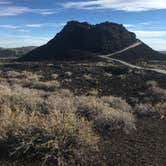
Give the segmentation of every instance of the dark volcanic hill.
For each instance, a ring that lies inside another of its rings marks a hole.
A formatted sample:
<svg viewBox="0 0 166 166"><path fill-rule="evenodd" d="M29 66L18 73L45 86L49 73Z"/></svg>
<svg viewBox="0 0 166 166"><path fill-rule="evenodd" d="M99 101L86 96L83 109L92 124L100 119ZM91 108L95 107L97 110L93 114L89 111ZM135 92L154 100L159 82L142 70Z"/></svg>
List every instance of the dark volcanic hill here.
<svg viewBox="0 0 166 166"><path fill-rule="evenodd" d="M63 28L61 32L59 33L51 40L45 45L38 48L32 51L18 60L27 61L32 61L55 60L70 60L77 59L77 60L94 58L98 57L95 55L104 55L116 52L125 48L129 46L138 41L135 34L127 30L123 25L114 23L107 22L95 25L91 25L85 22L81 23L76 21L72 21L67 23L67 25ZM150 55L155 55L155 58L160 56L161 54L152 50L152 49L142 43L136 51L133 47L132 52L128 51L129 55L126 60L132 60L132 59L136 60L141 58L150 57L154 57ZM126 55L121 53L120 56L117 55L118 58L125 60Z"/></svg>

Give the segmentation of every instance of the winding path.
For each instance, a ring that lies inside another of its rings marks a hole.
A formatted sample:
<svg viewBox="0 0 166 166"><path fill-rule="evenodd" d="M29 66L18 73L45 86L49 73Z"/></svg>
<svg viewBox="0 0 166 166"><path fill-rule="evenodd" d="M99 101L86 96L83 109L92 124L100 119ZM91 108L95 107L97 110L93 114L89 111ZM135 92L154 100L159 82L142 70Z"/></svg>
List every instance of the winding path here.
<svg viewBox="0 0 166 166"><path fill-rule="evenodd" d="M142 42L140 41L138 41L133 44L119 51L106 55L107 56L113 56L124 52L128 50L136 47L142 44Z"/></svg>
<svg viewBox="0 0 166 166"><path fill-rule="evenodd" d="M112 61L117 62L130 68L142 70L147 71L152 71L157 73L166 75L166 70L163 70L155 68L146 68L134 65L124 61L118 59L112 58L111 57L111 56L116 55L120 53L124 52L132 48L134 48L142 44L143 43L139 41L135 43L124 49L111 54L105 55L99 55L99 57L108 61Z"/></svg>

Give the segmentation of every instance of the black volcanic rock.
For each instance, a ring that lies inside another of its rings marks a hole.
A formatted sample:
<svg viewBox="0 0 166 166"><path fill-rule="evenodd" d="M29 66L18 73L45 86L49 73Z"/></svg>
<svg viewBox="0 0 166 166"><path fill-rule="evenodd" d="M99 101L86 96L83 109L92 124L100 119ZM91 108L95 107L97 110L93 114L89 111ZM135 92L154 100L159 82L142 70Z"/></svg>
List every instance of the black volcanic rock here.
<svg viewBox="0 0 166 166"><path fill-rule="evenodd" d="M87 59L97 57L96 55L113 53L114 52L121 50L129 46L137 41L136 36L134 33L128 31L123 25L114 23L107 22L99 24L93 25L91 25L85 22L81 23L76 21L72 21L67 23L67 25L63 28L61 32L59 33L51 40L45 45L38 48L32 51L21 58L18 60L27 61L32 61L55 60L71 60L76 59L80 60L83 59ZM133 57L134 59L134 54Z"/></svg>

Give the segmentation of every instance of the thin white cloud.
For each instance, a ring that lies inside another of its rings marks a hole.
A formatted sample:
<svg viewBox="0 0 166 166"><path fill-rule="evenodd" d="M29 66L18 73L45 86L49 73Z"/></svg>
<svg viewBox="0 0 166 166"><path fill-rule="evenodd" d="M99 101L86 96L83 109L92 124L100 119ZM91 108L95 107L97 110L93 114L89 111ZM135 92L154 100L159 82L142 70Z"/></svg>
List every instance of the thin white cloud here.
<svg viewBox="0 0 166 166"><path fill-rule="evenodd" d="M4 5L9 4L12 2L5 0L0 0L0 5Z"/></svg>
<svg viewBox="0 0 166 166"><path fill-rule="evenodd" d="M160 22L139 22L141 23L129 24L123 24L125 27L136 34L138 39L140 39L151 47L156 50L166 50L166 30L161 30ZM158 26L156 30L156 25Z"/></svg>
<svg viewBox="0 0 166 166"><path fill-rule="evenodd" d="M41 24L37 23L35 24L34 24L18 25L20 26L16 25L8 24L0 24L0 28L7 29L11 29L21 31L23 29L24 31L26 27L27 28L34 28L49 27L60 27L65 25L67 23L39 23ZM29 29L26 30L27 32L28 30Z"/></svg>
<svg viewBox="0 0 166 166"><path fill-rule="evenodd" d="M44 15L53 14L57 13L56 12L52 10L54 9L33 9L28 7L20 6L2 6L4 7L0 7L0 16L15 16L27 13L32 13Z"/></svg>
<svg viewBox="0 0 166 166"><path fill-rule="evenodd" d="M48 42L50 38L51 37L39 37L24 35L8 35L0 34L1 35L0 46L3 47L10 48L14 47L29 46L39 46L44 44Z"/></svg>
<svg viewBox="0 0 166 166"><path fill-rule="evenodd" d="M142 42L143 41L147 44L152 48L159 51L165 51L166 49L166 39L159 38L155 37L157 38L142 38Z"/></svg>
<svg viewBox="0 0 166 166"><path fill-rule="evenodd" d="M51 8L50 11L41 11L40 14L43 15L50 15L58 13L55 11L51 11Z"/></svg>
<svg viewBox="0 0 166 166"><path fill-rule="evenodd" d="M136 31L132 31L137 34L138 37L145 38L162 37L162 38L165 37L166 37L166 31L153 31L139 30L134 30Z"/></svg>
<svg viewBox="0 0 166 166"><path fill-rule="evenodd" d="M4 24L6 25L0 25L0 28L9 29L15 29L20 28L20 26L12 25Z"/></svg>
<svg viewBox="0 0 166 166"><path fill-rule="evenodd" d="M132 32L136 33L137 37L138 38L140 39L151 47L156 50L166 50L166 31L154 31L140 30L136 30Z"/></svg>
<svg viewBox="0 0 166 166"><path fill-rule="evenodd" d="M127 28L132 31L138 29L138 30L143 29L149 30L148 29L154 30L155 28L155 30L160 29L161 29L161 23L156 21L151 22L153 21L149 22L141 22L133 24L127 23L122 24Z"/></svg>
<svg viewBox="0 0 166 166"><path fill-rule="evenodd" d="M31 31L27 29L26 29L18 29L15 31L20 32L24 32L22 33L29 32Z"/></svg>
<svg viewBox="0 0 166 166"><path fill-rule="evenodd" d="M24 26L27 26L25 27L35 28L39 28L44 26L44 24L28 24Z"/></svg>
<svg viewBox="0 0 166 166"><path fill-rule="evenodd" d="M70 8L85 9L89 10L98 9L108 9L119 10L133 12L138 12L152 10L166 9L166 0L130 0L88 0L90 1L72 2L74 1L63 3L62 2L62 6L66 8Z"/></svg>
<svg viewBox="0 0 166 166"><path fill-rule="evenodd" d="M132 28L136 26L133 24L122 24L127 28Z"/></svg>
<svg viewBox="0 0 166 166"><path fill-rule="evenodd" d="M0 16L14 16L29 12L31 10L29 8L25 7L18 7L15 6L11 7L6 7L0 8L1 12L0 11Z"/></svg>
<svg viewBox="0 0 166 166"><path fill-rule="evenodd" d="M44 23L40 24L29 24L25 25L25 27L34 28L48 27L56 27L63 26L66 24L64 23Z"/></svg>

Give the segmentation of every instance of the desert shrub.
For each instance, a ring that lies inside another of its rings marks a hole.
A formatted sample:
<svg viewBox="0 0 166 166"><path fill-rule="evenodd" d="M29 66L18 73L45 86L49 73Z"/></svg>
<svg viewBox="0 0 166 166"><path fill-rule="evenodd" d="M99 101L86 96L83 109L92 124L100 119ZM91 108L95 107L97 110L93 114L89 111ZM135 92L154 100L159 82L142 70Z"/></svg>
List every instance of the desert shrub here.
<svg viewBox="0 0 166 166"><path fill-rule="evenodd" d="M80 116L82 117L82 116L93 122L93 125L96 130L103 134L108 134L116 130L123 130L127 132L133 130L131 129L135 129L135 120L134 116L130 112L130 106L126 103L127 107L122 109L119 109L123 107L122 106L118 106L115 101L117 100L117 103L122 104L126 102L122 100L118 98L110 97L101 98L93 97L78 97L80 98L76 98L76 102L75 104L77 107L76 113Z"/></svg>
<svg viewBox="0 0 166 166"><path fill-rule="evenodd" d="M75 106L77 107L76 112L79 116L81 116L85 117L89 120L94 120L97 115L101 113L102 104L101 103L98 98L97 98L90 96L89 97L81 96L82 97L77 97L75 101Z"/></svg>
<svg viewBox="0 0 166 166"><path fill-rule="evenodd" d="M138 104L134 107L134 111L137 116L143 118L143 117L147 117L152 116L160 118L161 116L161 118L165 118L166 114L166 106L165 102L160 102L158 103L153 105L149 103L150 104Z"/></svg>
<svg viewBox="0 0 166 166"><path fill-rule="evenodd" d="M112 108L120 110L126 112L131 112L132 110L131 106L124 100L120 98L111 96L105 96L107 97L102 97L101 99L104 103L109 105L109 107L113 107Z"/></svg>
<svg viewBox="0 0 166 166"><path fill-rule="evenodd" d="M32 82L29 86L32 88L41 90L50 91L54 91L58 88L60 87L60 83L57 81L49 81L45 82L37 81L36 82Z"/></svg>
<svg viewBox="0 0 166 166"><path fill-rule="evenodd" d="M30 112L37 111L41 112L45 111L46 105L46 104L41 96L43 95L43 92L41 91L37 91L27 88L22 88L21 86L17 85L10 87L6 85L7 86L0 86L0 108L6 107L10 107L12 111L20 110Z"/></svg>
<svg viewBox="0 0 166 166"><path fill-rule="evenodd" d="M160 115L162 119L166 117L166 102L160 102L154 106L154 108Z"/></svg>
<svg viewBox="0 0 166 166"><path fill-rule="evenodd" d="M137 116L142 118L143 117L147 117L152 116L155 112L155 111L152 105L150 104L143 104L142 103L135 105L134 110L134 111Z"/></svg>
<svg viewBox="0 0 166 166"><path fill-rule="evenodd" d="M27 162L29 160L36 160L41 162L46 165L48 164L78 165L102 165L103 163L98 164L97 155L101 155L98 146L102 137L106 135L109 136L116 131L123 131L128 132L135 129L135 119L127 103L121 99L110 96L108 97L84 96L76 96L68 90L61 89L51 92L40 90L25 88L18 85L13 85L5 84L0 86L0 142L6 142L8 146L6 150L14 161L22 159ZM121 107L122 103L125 107ZM102 158L98 158L101 162Z"/></svg>
<svg viewBox="0 0 166 166"><path fill-rule="evenodd" d="M95 129L101 133L103 135L108 135L108 136L114 133L114 132L121 131L126 131L124 132L128 133L132 130L135 129L135 119L131 113L124 112L119 110L119 111L112 108L104 107L102 113L97 116L94 121L94 125Z"/></svg>
<svg viewBox="0 0 166 166"><path fill-rule="evenodd" d="M29 79L27 80L34 81L39 81L42 77L42 75L33 73L32 72L24 71L21 73L22 78Z"/></svg>
<svg viewBox="0 0 166 166"><path fill-rule="evenodd" d="M51 77L54 81L55 80L57 79L59 75L55 73L51 75Z"/></svg>
<svg viewBox="0 0 166 166"><path fill-rule="evenodd" d="M147 92L148 96L150 96L151 100L152 98L155 103L162 101L165 101L166 99L166 90L159 87L157 83L158 82L152 81L148 81L147 83L148 87L148 91Z"/></svg>
<svg viewBox="0 0 166 166"><path fill-rule="evenodd" d="M99 92L97 89L91 89L88 93L89 96L98 96Z"/></svg>
<svg viewBox="0 0 166 166"><path fill-rule="evenodd" d="M152 87L150 90L151 95L155 97L156 101L159 101L166 100L166 90L159 87Z"/></svg>
<svg viewBox="0 0 166 166"><path fill-rule="evenodd" d="M54 163L54 165L59 165L63 162L63 165L76 165L80 163L86 165L90 163L94 162L93 157L97 149L98 137L93 131L89 123L85 120L76 118L75 114L71 111L63 112L57 111L53 111L45 115L35 112L28 114L26 112L18 110L13 112L10 108L6 108L0 112L0 128L1 138L8 142L11 151L10 156L16 160L22 158L28 160L32 160L32 159L40 161L44 164L50 163Z"/></svg>
<svg viewBox="0 0 166 166"><path fill-rule="evenodd" d="M23 87L27 87L27 88L39 90L50 91L54 91L58 88L60 87L60 83L56 80L50 81L44 81L46 82L34 80L24 79L19 79L11 78L13 79L9 79L8 82L12 82L12 84L17 84Z"/></svg>
<svg viewBox="0 0 166 166"><path fill-rule="evenodd" d="M95 156L97 153L97 146L99 137L95 133L92 128L90 122L89 122L83 118L76 117L73 102L73 95L67 90L62 90L51 94L47 94L43 91L38 91L33 89L23 88L17 85L11 87L8 85L0 85L0 100L1 104L0 111L0 142L7 142L6 152L10 152L10 157L14 160L18 160L22 159L27 161L32 159L34 160L41 161L43 165L51 164L57 165L63 163L63 165L76 165L81 164L86 165L89 163L95 163ZM49 97L45 98L46 94Z"/></svg>
<svg viewBox="0 0 166 166"><path fill-rule="evenodd" d="M147 87L154 87L158 86L158 83L156 81L152 80L148 81L145 83L149 86Z"/></svg>
<svg viewBox="0 0 166 166"><path fill-rule="evenodd" d="M84 74L83 77L85 80L94 80L94 79L91 74Z"/></svg>
<svg viewBox="0 0 166 166"><path fill-rule="evenodd" d="M14 71L7 71L6 73L7 77L12 78L19 77L21 73L13 70Z"/></svg>
<svg viewBox="0 0 166 166"><path fill-rule="evenodd" d="M38 81L43 77L42 75L33 73L28 71L16 72L18 71L7 71L6 73L8 80L14 80L14 79L19 81L20 80L22 79L22 81L27 81L28 80L33 82Z"/></svg>
<svg viewBox="0 0 166 166"><path fill-rule="evenodd" d="M0 96L7 95L11 93L11 90L9 84L6 82L4 82L0 84Z"/></svg>

